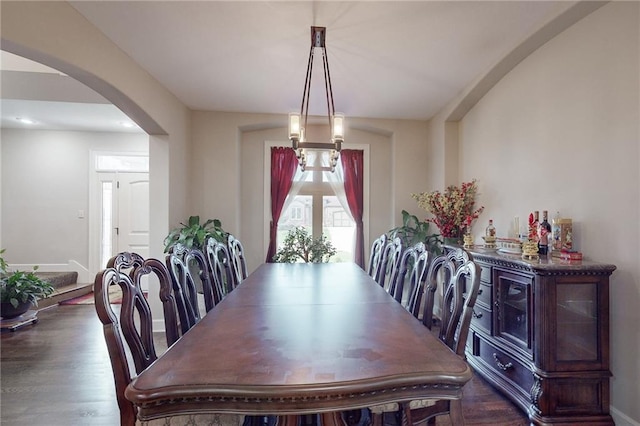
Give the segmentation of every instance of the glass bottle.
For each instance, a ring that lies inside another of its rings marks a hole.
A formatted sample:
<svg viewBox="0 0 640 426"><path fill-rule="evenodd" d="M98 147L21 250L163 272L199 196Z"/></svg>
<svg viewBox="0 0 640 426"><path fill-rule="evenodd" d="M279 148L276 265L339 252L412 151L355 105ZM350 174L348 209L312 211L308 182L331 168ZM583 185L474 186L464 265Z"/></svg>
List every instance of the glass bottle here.
<svg viewBox="0 0 640 426"><path fill-rule="evenodd" d="M493 224L493 220L491 218L489 221L489 225L486 227L484 239L485 241L485 247L488 248L495 248L496 246L496 230Z"/></svg>
<svg viewBox="0 0 640 426"><path fill-rule="evenodd" d="M552 220L552 243L551 241L552 248L552 252L559 252L561 249L561 227L560 222L561 216L558 210Z"/></svg>
<svg viewBox="0 0 640 426"><path fill-rule="evenodd" d="M530 224L530 239L535 240L533 241L539 242L539 211L534 211L534 220L532 224Z"/></svg>
<svg viewBox="0 0 640 426"><path fill-rule="evenodd" d="M496 236L496 229L493 224L493 220L491 218L489 221L489 224L486 229L485 235L488 237L495 238Z"/></svg>
<svg viewBox="0 0 640 426"><path fill-rule="evenodd" d="M548 247L549 235L551 232L551 226L548 221L548 211L543 211L542 220L539 224L538 232L539 236L539 255L548 255Z"/></svg>

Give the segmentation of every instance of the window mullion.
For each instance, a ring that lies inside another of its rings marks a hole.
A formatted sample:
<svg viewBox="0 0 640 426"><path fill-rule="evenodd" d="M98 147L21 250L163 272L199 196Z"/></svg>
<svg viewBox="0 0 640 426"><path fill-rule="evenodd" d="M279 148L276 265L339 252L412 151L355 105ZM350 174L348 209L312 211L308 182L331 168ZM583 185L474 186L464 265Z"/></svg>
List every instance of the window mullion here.
<svg viewBox="0 0 640 426"><path fill-rule="evenodd" d="M323 194L319 193L314 193L312 197L313 209L313 217L312 232L314 239L321 237L323 229Z"/></svg>

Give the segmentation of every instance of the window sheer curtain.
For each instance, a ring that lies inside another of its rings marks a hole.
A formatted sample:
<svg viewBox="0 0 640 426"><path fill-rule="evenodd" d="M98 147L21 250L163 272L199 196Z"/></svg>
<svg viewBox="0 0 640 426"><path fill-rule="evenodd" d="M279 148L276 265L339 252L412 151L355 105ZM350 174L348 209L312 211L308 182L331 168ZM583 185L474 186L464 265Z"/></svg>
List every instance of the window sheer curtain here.
<svg viewBox="0 0 640 426"><path fill-rule="evenodd" d="M347 201L351 214L356 225L356 236L354 256L354 262L364 269L364 248L363 205L364 169L363 165L364 161L364 150L351 150L345 149L341 151L340 156L344 177L344 188Z"/></svg>
<svg viewBox="0 0 640 426"><path fill-rule="evenodd" d="M266 263L272 263L272 260L277 250L277 238L278 222L287 197L292 187L293 181L298 165L298 161L294 150L289 147L271 147L271 213L272 217L270 225L270 239L266 259Z"/></svg>

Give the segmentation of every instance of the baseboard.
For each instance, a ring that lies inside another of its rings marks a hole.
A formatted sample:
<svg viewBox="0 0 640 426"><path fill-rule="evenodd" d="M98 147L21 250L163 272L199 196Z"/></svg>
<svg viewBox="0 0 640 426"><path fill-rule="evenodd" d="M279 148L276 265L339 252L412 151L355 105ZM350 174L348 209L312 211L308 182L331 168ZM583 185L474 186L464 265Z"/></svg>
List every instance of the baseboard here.
<svg viewBox="0 0 640 426"><path fill-rule="evenodd" d="M48 272L78 272L78 283L92 283L95 277L91 277L87 268L86 268L75 260L69 260L68 264L11 264L11 270L31 271L35 265L37 266L39 271Z"/></svg>
<svg viewBox="0 0 640 426"><path fill-rule="evenodd" d="M618 410L614 407L610 406L610 413L614 421L617 426L640 426L640 422L638 422L632 419L625 414Z"/></svg>
<svg viewBox="0 0 640 426"><path fill-rule="evenodd" d="M152 323L152 329L154 333L158 332L164 333L165 331L165 323L163 319L154 319Z"/></svg>

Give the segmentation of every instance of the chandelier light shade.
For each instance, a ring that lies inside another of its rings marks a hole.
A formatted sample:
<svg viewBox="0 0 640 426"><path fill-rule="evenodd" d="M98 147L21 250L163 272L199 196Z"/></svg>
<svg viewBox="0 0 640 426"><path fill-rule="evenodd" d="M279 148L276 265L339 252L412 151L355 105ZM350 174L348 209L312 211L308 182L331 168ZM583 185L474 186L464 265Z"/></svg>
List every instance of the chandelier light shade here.
<svg viewBox="0 0 640 426"><path fill-rule="evenodd" d="M328 60L325 44L326 27L311 26L311 45L300 113L289 113L289 137L293 148L296 152L300 166L303 171L306 169L334 171L344 140L345 120L344 115L335 112ZM305 140L305 128L308 122L308 111L315 49L320 49L322 53L327 109L327 119L330 130L326 142L309 142ZM330 151L330 163L328 167L307 167L305 149L324 150Z"/></svg>

